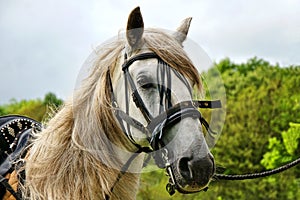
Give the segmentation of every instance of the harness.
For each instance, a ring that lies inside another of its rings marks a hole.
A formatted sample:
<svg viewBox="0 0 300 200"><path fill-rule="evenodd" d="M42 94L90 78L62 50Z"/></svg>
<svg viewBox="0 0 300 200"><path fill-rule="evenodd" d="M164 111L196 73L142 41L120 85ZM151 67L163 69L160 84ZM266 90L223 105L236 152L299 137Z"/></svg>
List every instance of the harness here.
<svg viewBox="0 0 300 200"><path fill-rule="evenodd" d="M129 167L132 161L136 158L139 153L150 153L162 149L165 145L162 140L163 134L166 129L186 118L199 119L201 123L207 130L209 134L216 135L216 133L211 130L207 121L203 117L198 109L199 108L221 108L221 104L220 100L212 101L185 101L172 105L171 98L171 88L172 84L171 79L171 70L184 84L189 90L190 94L192 98L192 90L186 78L178 72L174 70L156 54L151 52L136 55L127 60L127 55L124 56L125 60L122 66L123 76L124 74L125 98L126 106L125 111L120 109L116 100L111 79L110 71L108 71L107 76L108 85L110 86L111 96L111 103L114 110L114 114L118 121L125 135L138 150L133 154L123 166L115 182L111 187L111 194L115 186ZM132 77L129 72L129 67L136 61L149 59L153 59L153 58L158 60L157 75L158 90L160 98L159 116L152 116L139 93L136 85ZM166 169L170 177L170 181L167 186L167 191L171 194L180 189L177 184L169 162L168 153L167 149L165 148L161 156L162 162L157 160L157 156L155 160L159 167ZM133 93L131 97L136 106L140 111L147 123L146 126L129 115L129 87ZM146 134L150 147L142 147L133 138L130 126L131 126ZM106 195L106 199L110 199L110 196ZM186 190L181 192L189 193Z"/></svg>
<svg viewBox="0 0 300 200"><path fill-rule="evenodd" d="M7 189L10 193L10 194L14 196L16 200L21 200L21 193L19 190L18 184L15 188L9 183L7 176L13 172L13 170L18 170L24 166L25 162L23 159L19 159L25 157L27 150L28 141L32 131L39 131L41 128L41 124L33 119L26 117L17 115L1 116L0 119L0 155L1 159L0 166L0 198L2 199ZM25 179L25 172L20 170L18 177L18 182L22 183ZM19 162L15 161L19 160Z"/></svg>

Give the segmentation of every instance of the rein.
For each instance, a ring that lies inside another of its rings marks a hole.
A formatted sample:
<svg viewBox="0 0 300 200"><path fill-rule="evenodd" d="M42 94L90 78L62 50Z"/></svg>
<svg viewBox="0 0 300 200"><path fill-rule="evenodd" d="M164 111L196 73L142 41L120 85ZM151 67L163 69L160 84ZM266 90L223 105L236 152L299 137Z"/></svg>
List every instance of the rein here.
<svg viewBox="0 0 300 200"><path fill-rule="evenodd" d="M257 173L243 174L232 174L228 175L224 174L216 174L213 176L217 179L222 180L243 180L260 178L265 177L279 173L289 169L299 164L300 164L300 158L297 159L275 169L261 172Z"/></svg>

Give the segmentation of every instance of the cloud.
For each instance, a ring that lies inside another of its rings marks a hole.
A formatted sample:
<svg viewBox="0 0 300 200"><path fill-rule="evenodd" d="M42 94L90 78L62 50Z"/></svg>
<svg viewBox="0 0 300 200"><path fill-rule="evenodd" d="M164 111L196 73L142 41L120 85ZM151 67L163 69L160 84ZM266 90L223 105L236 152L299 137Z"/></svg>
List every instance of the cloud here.
<svg viewBox="0 0 300 200"><path fill-rule="evenodd" d="M118 31L125 28L129 12L137 5L141 7L146 27L159 27L174 30L185 17L192 16L193 20L189 34L189 38L204 48L211 58L217 61L225 57L229 57L234 61L241 62L255 56L271 61L286 65L300 63L300 2L296 0L278 1L263 0L245 1L232 0L226 1L199 1L195 0L187 1L180 0L124 1L119 0L105 1L90 0L83 2L68 0L61 1L57 0L35 0L25 1L11 0L9 1L0 1L0 70L1 74L0 85L0 104L6 102L12 98L20 99L42 97L47 91L52 91L64 98L71 95L75 84L77 75L84 61L95 47L113 36L117 35Z"/></svg>

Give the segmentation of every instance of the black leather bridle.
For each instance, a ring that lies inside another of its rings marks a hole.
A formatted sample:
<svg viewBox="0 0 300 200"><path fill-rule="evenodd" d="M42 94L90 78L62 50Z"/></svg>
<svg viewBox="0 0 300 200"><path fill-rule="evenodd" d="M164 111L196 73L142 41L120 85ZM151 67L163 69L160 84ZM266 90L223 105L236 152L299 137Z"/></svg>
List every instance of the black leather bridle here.
<svg viewBox="0 0 300 200"><path fill-rule="evenodd" d="M125 95L126 106L125 111L121 110L119 107L114 94L110 72L107 73L107 79L111 92L111 103L114 110L114 114L118 121L125 135L138 149L128 160L123 166L117 179L111 188L111 193L119 180L129 167L129 166L138 154L143 152L148 153L156 151L165 146L162 140L164 130L179 122L185 118L190 118L199 119L210 134L217 134L211 130L207 121L202 116L198 108L221 108L221 103L219 100L213 101L184 101L172 106L171 97L171 70L189 89L191 97L192 95L191 87L185 77L175 70L174 70L156 54L151 52L135 55L127 60L127 56L125 53L122 69L124 77ZM157 75L158 79L158 87L160 98L160 107L158 116L153 117L149 111L137 89L137 87L132 77L129 72L129 68L135 61L149 59L153 59L153 58L158 60ZM147 123L146 126L129 115L129 86L132 92L132 98L136 106L140 111ZM136 142L133 137L130 128L130 126L134 127L147 135L150 147L143 147ZM167 153L163 155L164 159L165 165L159 167L166 168L170 176L171 184L169 188L171 187L169 194L174 193L178 188L174 179L173 174L168 159ZM108 194L105 199L109 199Z"/></svg>

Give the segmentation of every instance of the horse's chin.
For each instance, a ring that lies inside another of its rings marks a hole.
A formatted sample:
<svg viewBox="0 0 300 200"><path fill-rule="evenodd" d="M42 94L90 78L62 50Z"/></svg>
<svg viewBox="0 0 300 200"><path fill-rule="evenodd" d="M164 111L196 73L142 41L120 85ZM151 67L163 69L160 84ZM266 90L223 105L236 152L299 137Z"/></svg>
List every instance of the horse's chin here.
<svg viewBox="0 0 300 200"><path fill-rule="evenodd" d="M181 174L179 168L179 167L174 164L170 166L171 167L175 183L175 187L177 191L184 194L200 192L200 191L204 190L206 191L208 187L210 180L211 179L206 180L200 179L201 180L188 179L184 178ZM168 172L171 178L170 172Z"/></svg>

